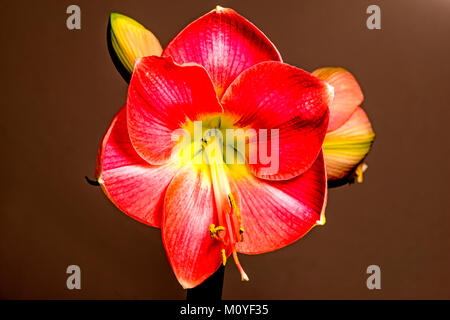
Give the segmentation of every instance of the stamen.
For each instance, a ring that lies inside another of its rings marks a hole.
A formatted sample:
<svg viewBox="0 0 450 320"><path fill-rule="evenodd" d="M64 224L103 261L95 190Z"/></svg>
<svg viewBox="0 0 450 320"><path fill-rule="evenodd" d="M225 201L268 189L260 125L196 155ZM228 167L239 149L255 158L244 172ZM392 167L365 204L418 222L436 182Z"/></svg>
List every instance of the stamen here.
<svg viewBox="0 0 450 320"><path fill-rule="evenodd" d="M212 238L214 238L216 235L215 229L215 225L213 224L211 224L209 228L210 236Z"/></svg>
<svg viewBox="0 0 450 320"><path fill-rule="evenodd" d="M222 240L223 244L221 251L223 265L225 266L227 260L225 248L229 246L233 253L233 257L236 265L241 275L242 281L250 281L239 261L235 247L236 241L243 241L244 228L242 226L241 215L231 190L226 171L226 165L222 162L217 162L216 159L223 159L223 154L217 153L223 151L220 149L222 142L215 139L215 137L211 137L211 141L203 141L203 146L207 156L210 170L214 196L218 213L218 217L219 227L211 224L209 229L211 237L217 240ZM226 197L229 202L229 208L226 204ZM224 231L222 235L217 232Z"/></svg>
<svg viewBox="0 0 450 320"><path fill-rule="evenodd" d="M211 150L209 146L205 146L205 151L210 163L211 176L212 180L214 194L214 198L216 203L216 206L219 211L222 206L222 201L220 197L220 191L218 175L218 170L217 166L219 166L214 162L212 162ZM218 218L220 226L221 225L223 225L223 219L222 214L219 213Z"/></svg>
<svg viewBox="0 0 450 320"><path fill-rule="evenodd" d="M243 237L244 229L242 226L242 221L239 208L236 203L236 202L232 193L229 193L228 196L229 201L232 208L236 215L239 226L239 233L238 238L241 243L243 241Z"/></svg>
<svg viewBox="0 0 450 320"><path fill-rule="evenodd" d="M227 261L226 253L225 249L223 249L221 250L222 258L222 262L223 266L225 266Z"/></svg>
<svg viewBox="0 0 450 320"><path fill-rule="evenodd" d="M363 163L361 163L357 168L355 171L356 177L357 179L355 180L359 183L362 183L363 181L363 173L367 170L368 166L367 164Z"/></svg>
<svg viewBox="0 0 450 320"><path fill-rule="evenodd" d="M241 224L241 218L240 211L237 205L236 204L234 197L232 193L229 193L228 196L230 204L236 214L239 224L240 226Z"/></svg>
<svg viewBox="0 0 450 320"><path fill-rule="evenodd" d="M230 214L226 214L225 217L226 226L227 226L229 231L227 234L228 238L230 243L233 244L237 242L236 236L238 236L232 231L234 230L233 228L232 219L231 221L232 216Z"/></svg>
<svg viewBox="0 0 450 320"><path fill-rule="evenodd" d="M244 229L241 227L239 231L240 235L240 242L243 242L244 240Z"/></svg>
<svg viewBox="0 0 450 320"><path fill-rule="evenodd" d="M211 224L209 228L210 233L210 237L214 239L218 239L218 241L220 237L218 237L217 233L220 231L225 231L225 227L221 226L217 226L217 227L213 224Z"/></svg>

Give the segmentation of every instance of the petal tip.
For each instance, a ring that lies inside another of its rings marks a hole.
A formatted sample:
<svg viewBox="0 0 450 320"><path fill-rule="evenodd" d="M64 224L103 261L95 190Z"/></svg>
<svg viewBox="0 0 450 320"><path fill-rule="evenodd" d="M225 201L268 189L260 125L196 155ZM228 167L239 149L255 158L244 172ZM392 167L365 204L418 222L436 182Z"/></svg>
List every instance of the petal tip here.
<svg viewBox="0 0 450 320"><path fill-rule="evenodd" d="M111 12L109 15L110 19L113 20L117 19L118 17L122 16L122 14L115 12Z"/></svg>
<svg viewBox="0 0 450 320"><path fill-rule="evenodd" d="M316 225L322 226L326 224L326 219L324 215L321 217L320 218L320 219L316 221Z"/></svg>
<svg viewBox="0 0 450 320"><path fill-rule="evenodd" d="M210 13L218 14L235 13L234 9L223 7L221 5L217 5Z"/></svg>

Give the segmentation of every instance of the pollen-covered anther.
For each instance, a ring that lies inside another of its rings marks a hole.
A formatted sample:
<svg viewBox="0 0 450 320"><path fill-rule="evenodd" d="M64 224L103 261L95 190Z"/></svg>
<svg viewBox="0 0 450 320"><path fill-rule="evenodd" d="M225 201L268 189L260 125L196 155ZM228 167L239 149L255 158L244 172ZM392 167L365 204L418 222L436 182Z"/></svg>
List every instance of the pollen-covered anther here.
<svg viewBox="0 0 450 320"><path fill-rule="evenodd" d="M240 236L240 240L241 242L244 241L244 232L245 232L243 228L241 226L239 230Z"/></svg>
<svg viewBox="0 0 450 320"><path fill-rule="evenodd" d="M236 215L238 219L239 223L241 223L241 219L240 212L233 195L234 194L230 193L228 195L228 200L229 198L230 205L233 209L236 214Z"/></svg>
<svg viewBox="0 0 450 320"><path fill-rule="evenodd" d="M225 249L222 249L221 252L222 258L222 262L223 266L225 266L227 261L226 253Z"/></svg>
<svg viewBox="0 0 450 320"><path fill-rule="evenodd" d="M368 166L368 165L364 163L360 163L362 164L358 165L357 169L355 170L356 180L358 183L362 183L363 181L363 176L365 171L367 170Z"/></svg>
<svg viewBox="0 0 450 320"><path fill-rule="evenodd" d="M215 224L211 224L209 228L210 236L212 238L217 240L221 240L220 239L217 234L220 231L225 231L225 227L221 226L217 226L216 228Z"/></svg>
<svg viewBox="0 0 450 320"><path fill-rule="evenodd" d="M236 202L232 193L229 193L228 196L229 202L231 207L233 211L236 215L239 226L239 241L242 242L244 238L243 236L244 232L244 228L242 226L242 221L240 211L238 206L237 206Z"/></svg>

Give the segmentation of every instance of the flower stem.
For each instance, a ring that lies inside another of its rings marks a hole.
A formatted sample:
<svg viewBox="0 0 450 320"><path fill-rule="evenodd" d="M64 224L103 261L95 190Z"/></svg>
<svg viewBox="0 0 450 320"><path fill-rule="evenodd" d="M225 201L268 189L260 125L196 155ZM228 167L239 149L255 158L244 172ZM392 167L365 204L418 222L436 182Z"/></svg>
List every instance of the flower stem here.
<svg viewBox="0 0 450 320"><path fill-rule="evenodd" d="M218 270L201 284L194 288L187 290L187 301L194 302L205 302L203 301L215 302L220 301L222 297L222 293L225 267L221 265Z"/></svg>

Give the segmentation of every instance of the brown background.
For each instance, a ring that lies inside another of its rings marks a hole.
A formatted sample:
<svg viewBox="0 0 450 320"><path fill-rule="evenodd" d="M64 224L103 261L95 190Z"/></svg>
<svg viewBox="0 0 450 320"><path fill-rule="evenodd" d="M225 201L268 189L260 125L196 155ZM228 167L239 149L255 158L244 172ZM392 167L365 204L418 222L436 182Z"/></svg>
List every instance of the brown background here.
<svg viewBox="0 0 450 320"><path fill-rule="evenodd" d="M326 226L315 229L302 240L277 252L255 256L242 256L241 260L251 278L250 283L242 283L232 262L226 270L224 299L385 299L450 298L449 181L449 154L448 143L450 91L450 2L445 0L347 1L326 0L222 1L220 5L233 8L261 28L277 46L286 62L310 71L321 66L343 66L352 71L360 82L366 97L364 104L377 133L376 143L368 159L369 168L364 184L334 189L330 192ZM106 47L105 30L109 12L116 11L132 16L153 31L164 46L185 25L216 6L216 1L133 1L14 1L2 2L0 16L1 54L1 118L0 122L2 182L0 186L0 298L58 298L183 299L185 294L173 275L166 258L159 231L134 221L118 211L99 189L85 184L84 175L93 175L98 145L112 117L125 100L126 86L110 60ZM82 11L82 30L69 32L65 25L67 5L78 4ZM367 30L365 9L371 4L379 4L382 11L382 30ZM71 264L80 265L82 272L82 290L67 290L65 268ZM371 264L380 265L382 272L382 289L371 291L366 288L366 267Z"/></svg>

